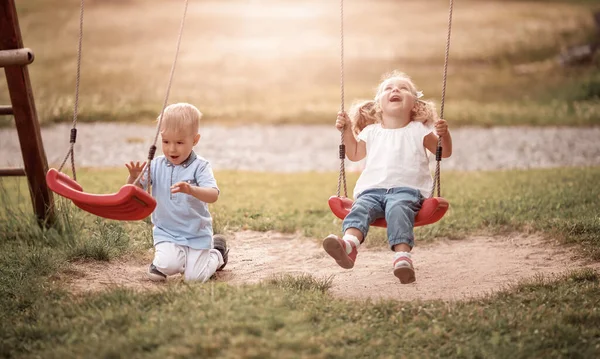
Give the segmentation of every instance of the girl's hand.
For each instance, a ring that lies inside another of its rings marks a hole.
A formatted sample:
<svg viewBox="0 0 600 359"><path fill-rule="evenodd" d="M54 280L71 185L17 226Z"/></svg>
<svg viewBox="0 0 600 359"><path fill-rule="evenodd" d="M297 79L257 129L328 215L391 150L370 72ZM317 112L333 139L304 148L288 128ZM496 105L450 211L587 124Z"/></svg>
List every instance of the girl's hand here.
<svg viewBox="0 0 600 359"><path fill-rule="evenodd" d="M438 137L442 137L448 133L448 126L447 122L443 119L439 119L435 124L435 130Z"/></svg>
<svg viewBox="0 0 600 359"><path fill-rule="evenodd" d="M143 170L145 165L146 165L146 162L140 163L139 161L134 163L132 160L129 164L126 163L125 165L129 171L129 176L134 179L136 179Z"/></svg>
<svg viewBox="0 0 600 359"><path fill-rule="evenodd" d="M178 182L171 186L171 193L180 193L178 192L189 194L187 195L191 194L191 187L189 183L185 182Z"/></svg>
<svg viewBox="0 0 600 359"><path fill-rule="evenodd" d="M342 132L350 121L349 120L348 116L345 111L340 111L339 113L338 111L336 123L335 125L338 130Z"/></svg>

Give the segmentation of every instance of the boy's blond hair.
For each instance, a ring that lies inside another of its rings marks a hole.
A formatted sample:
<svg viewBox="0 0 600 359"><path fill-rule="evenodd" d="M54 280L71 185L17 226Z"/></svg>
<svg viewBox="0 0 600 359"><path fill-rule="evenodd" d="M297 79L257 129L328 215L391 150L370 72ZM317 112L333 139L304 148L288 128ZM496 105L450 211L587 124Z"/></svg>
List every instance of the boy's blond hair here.
<svg viewBox="0 0 600 359"><path fill-rule="evenodd" d="M169 131L189 133L193 135L197 134L199 129L199 122L202 117L202 113L194 106L188 103L178 103L169 105L165 108L162 119L161 127L160 131L162 132Z"/></svg>
<svg viewBox="0 0 600 359"><path fill-rule="evenodd" d="M411 90L415 96L418 91L411 78L406 74L399 71L394 71L383 76L376 93L374 100L360 101L352 105L349 115L352 123L353 134L357 135L368 125L382 122L382 117L380 103L380 97L383 90L383 84L388 80L395 77L407 79L411 86ZM432 126L437 118L434 102L417 99L415 105L411 111L411 121L421 122L427 126Z"/></svg>

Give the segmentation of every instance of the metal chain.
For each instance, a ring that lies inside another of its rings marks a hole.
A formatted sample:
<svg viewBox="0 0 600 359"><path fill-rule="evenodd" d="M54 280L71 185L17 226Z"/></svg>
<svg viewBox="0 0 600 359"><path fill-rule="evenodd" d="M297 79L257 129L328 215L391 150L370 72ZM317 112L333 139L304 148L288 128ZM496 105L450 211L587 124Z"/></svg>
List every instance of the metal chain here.
<svg viewBox="0 0 600 359"><path fill-rule="evenodd" d="M444 109L446 89L447 79L447 72L449 59L449 55L451 35L452 24L453 6L453 0L450 0L448 22L448 27L445 51L445 56L443 74L443 80L441 100L440 107L440 118L444 119ZM435 189L437 188L437 196L440 197L441 195L441 186L440 169L441 155L438 157L436 153L436 168L431 192L430 197L433 197ZM437 143L438 151L441 151L441 137L439 137Z"/></svg>
<svg viewBox="0 0 600 359"><path fill-rule="evenodd" d="M152 155L148 157L153 157L159 135L164 112L167 105L171 87L173 82L174 74L179 53L182 36L188 7L189 0L185 0L185 3L178 36L175 54L171 69L166 92L162 108L157 125L154 139L149 151ZM151 175L150 168L150 163L153 158L148 158L148 161L134 182L134 185L139 185L145 169L147 172L148 185L147 188L148 192L150 192Z"/></svg>
<svg viewBox="0 0 600 359"><path fill-rule="evenodd" d="M344 113L344 96L345 98L344 91L344 25L343 0L340 0L340 98L340 111ZM337 192L337 196L340 197L342 184L343 183L344 197L347 197L347 189L345 171L345 154L344 133L347 128L343 128L341 132L340 155L340 170L338 180Z"/></svg>
<svg viewBox="0 0 600 359"><path fill-rule="evenodd" d="M73 175L73 180L76 180L76 172L74 154L74 147L76 140L76 128L78 116L79 86L80 88L81 61L82 51L83 29L84 10L85 0L81 0L80 5L79 31L78 48L77 56L76 79L74 105L73 117L70 141L70 147L58 170L61 171L69 157L71 157L71 164Z"/></svg>

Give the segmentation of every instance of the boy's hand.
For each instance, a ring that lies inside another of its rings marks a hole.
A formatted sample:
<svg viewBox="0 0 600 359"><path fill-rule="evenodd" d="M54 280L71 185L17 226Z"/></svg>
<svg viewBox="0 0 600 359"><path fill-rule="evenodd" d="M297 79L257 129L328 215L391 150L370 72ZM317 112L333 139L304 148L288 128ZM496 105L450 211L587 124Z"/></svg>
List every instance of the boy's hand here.
<svg viewBox="0 0 600 359"><path fill-rule="evenodd" d="M438 137L442 137L448 133L448 126L447 122L443 119L439 119L435 124L435 130Z"/></svg>
<svg viewBox="0 0 600 359"><path fill-rule="evenodd" d="M134 179L136 179L143 170L145 165L146 165L146 162L140 163L139 161L134 163L132 160L129 164L126 163L125 165L129 171L129 176Z"/></svg>
<svg viewBox="0 0 600 359"><path fill-rule="evenodd" d="M189 183L185 182L178 182L171 186L171 193L180 193L178 192L189 194L187 195L191 194L191 187Z"/></svg>
<svg viewBox="0 0 600 359"><path fill-rule="evenodd" d="M339 113L338 111L335 127L340 131L344 131L344 130L346 126L350 121L349 122L348 116L345 111L340 111Z"/></svg>

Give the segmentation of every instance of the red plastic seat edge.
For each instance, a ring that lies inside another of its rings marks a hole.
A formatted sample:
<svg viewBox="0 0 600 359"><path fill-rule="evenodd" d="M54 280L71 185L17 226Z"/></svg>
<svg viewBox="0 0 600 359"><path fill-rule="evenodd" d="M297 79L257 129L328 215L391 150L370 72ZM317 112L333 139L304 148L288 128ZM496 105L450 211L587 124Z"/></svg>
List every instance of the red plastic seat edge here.
<svg viewBox="0 0 600 359"><path fill-rule="evenodd" d="M60 195L73 201L75 205L84 210L91 213L105 218L121 220L136 220L145 218L156 208L156 200L149 194L137 186L131 185L124 185L116 194L95 194L85 193L80 185L65 174L51 168L46 175L47 186L53 191ZM110 212L112 207L124 205L130 201L135 201L140 204L139 209L134 212L127 214L114 214Z"/></svg>
<svg viewBox="0 0 600 359"><path fill-rule="evenodd" d="M142 189L133 185L124 185L115 195L90 195L96 200L92 202L73 200L73 203L80 208L95 215L105 218L117 220L140 220L145 218L151 214L156 207L156 201L152 196ZM131 208L131 210L123 212L123 207ZM121 210L116 210L120 207Z"/></svg>
<svg viewBox="0 0 600 359"><path fill-rule="evenodd" d="M421 209L415 219L415 227L434 223L441 219L447 211L449 204L447 200L441 197L433 197L425 200ZM351 209L353 202L352 200L346 197L331 196L328 202L331 210L339 219L344 219ZM384 218L379 218L370 225L385 228L387 224Z"/></svg>
<svg viewBox="0 0 600 359"><path fill-rule="evenodd" d="M60 172L53 168L51 168L46 175L46 181L49 188L56 193L68 198L71 199L70 195L71 196L77 196L77 193L83 191L82 187L75 181L73 180L65 174Z"/></svg>
<svg viewBox="0 0 600 359"><path fill-rule="evenodd" d="M150 206L143 206L139 205L130 210L126 212L115 210L115 206L92 206L82 202L73 201L74 204L83 210L98 216L109 219L120 220L140 220L145 218L152 214L156 206L155 204Z"/></svg>

